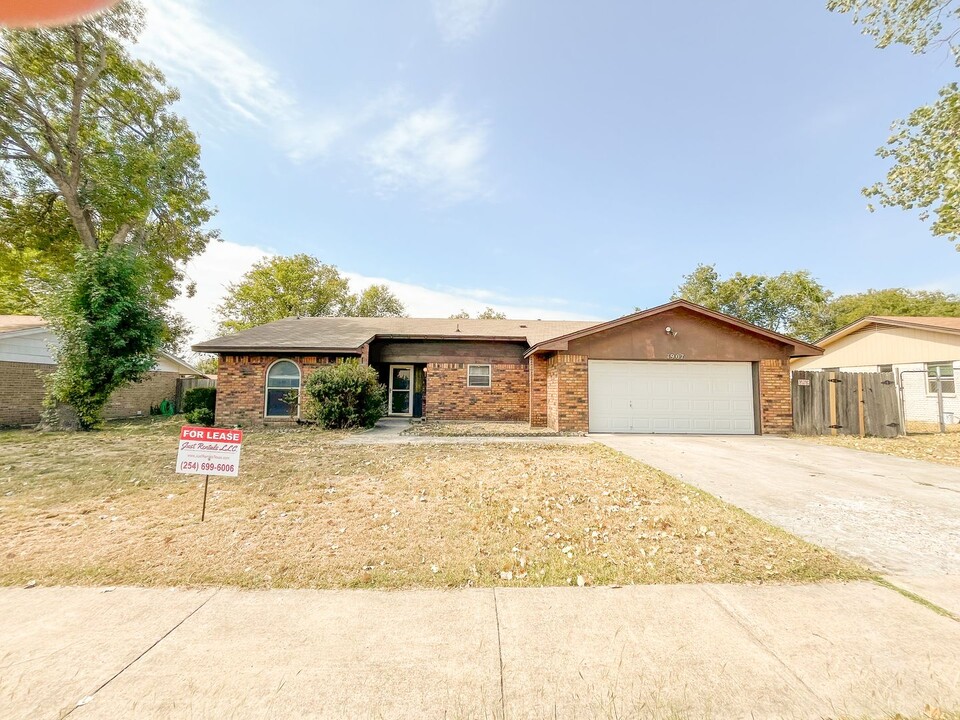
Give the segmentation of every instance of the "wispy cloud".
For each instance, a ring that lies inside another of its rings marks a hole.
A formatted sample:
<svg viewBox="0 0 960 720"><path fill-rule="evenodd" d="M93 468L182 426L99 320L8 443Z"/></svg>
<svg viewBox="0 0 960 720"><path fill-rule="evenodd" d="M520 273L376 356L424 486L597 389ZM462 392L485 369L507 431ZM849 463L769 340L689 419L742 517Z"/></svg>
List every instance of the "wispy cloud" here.
<svg viewBox="0 0 960 720"><path fill-rule="evenodd" d="M361 102L330 109L308 110L293 89L284 84L277 72L246 49L242 41L204 17L202 0L145 0L148 15L145 30L134 52L157 65L181 87L200 91L189 92L191 103L217 124L232 130L246 124L261 128L292 162L301 163L332 154L334 150L349 163L372 167L379 189L410 189L436 194L443 203L455 202L485 194L480 168L488 147L486 123L466 121L454 111L450 98L424 106L408 96L401 87L390 86ZM457 36L462 37L493 9L483 10L472 6L485 3L438 3L434 9Z"/></svg>
<svg viewBox="0 0 960 720"><path fill-rule="evenodd" d="M500 4L500 0L433 0L434 17L439 33L444 41L451 44L455 44L464 42L475 37L492 18L495 14Z"/></svg>
<svg viewBox="0 0 960 720"><path fill-rule="evenodd" d="M487 129L484 123L473 123L458 115L449 97L430 107L418 109L402 116L387 130L368 143L365 156L381 186L391 190L407 187L426 189L444 200L454 202L486 194L482 176L482 164L487 152Z"/></svg>

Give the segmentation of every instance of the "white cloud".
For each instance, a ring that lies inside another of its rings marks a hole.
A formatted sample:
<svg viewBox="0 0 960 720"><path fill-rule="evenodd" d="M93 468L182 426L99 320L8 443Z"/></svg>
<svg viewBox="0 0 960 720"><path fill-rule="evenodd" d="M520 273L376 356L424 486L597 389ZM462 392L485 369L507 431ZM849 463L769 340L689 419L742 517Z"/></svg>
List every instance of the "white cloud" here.
<svg viewBox="0 0 960 720"><path fill-rule="evenodd" d="M427 192L439 192L441 201L453 202L485 194L478 169L487 149L487 133L484 123L470 123L457 116L449 99L418 109L399 87L388 87L367 100L331 110L308 110L289 87L285 86L276 71L249 53L239 39L230 36L222 27L213 25L202 15L203 0L145 0L147 11L146 26L134 53L160 67L177 84L189 91L190 103L214 123L231 131L246 123L266 131L292 162L304 162L326 155L337 147L349 161L371 164L380 187L393 190L410 187ZM437 3L435 12L458 38L491 12L493 3Z"/></svg>
<svg viewBox="0 0 960 720"><path fill-rule="evenodd" d="M384 187L391 190L409 186L432 191L447 201L457 201L485 194L481 166L487 150L487 133L484 124L470 123L455 112L448 97L433 106L416 110L401 117L391 127L368 143L365 155L379 183Z"/></svg>
<svg viewBox="0 0 960 720"><path fill-rule="evenodd" d="M500 4L500 0L434 0L433 5L434 18L439 32L444 41L451 44L461 43L475 37L492 18Z"/></svg>
<svg viewBox="0 0 960 720"><path fill-rule="evenodd" d="M483 290L433 289L418 285L350 272L342 272L350 281L352 292L359 292L373 284L386 284L406 306L409 315L423 317L446 317L463 309L475 315L489 305L513 318L534 319L596 319L591 316L564 310L565 301L554 299L516 298ZM181 296L173 302L174 309L184 315L193 328L190 343L211 339L218 335L217 307L224 299L228 284L237 282L256 262L277 254L267 249L224 241L210 243L205 252L188 263L186 270L188 278L196 282L197 290L193 298Z"/></svg>

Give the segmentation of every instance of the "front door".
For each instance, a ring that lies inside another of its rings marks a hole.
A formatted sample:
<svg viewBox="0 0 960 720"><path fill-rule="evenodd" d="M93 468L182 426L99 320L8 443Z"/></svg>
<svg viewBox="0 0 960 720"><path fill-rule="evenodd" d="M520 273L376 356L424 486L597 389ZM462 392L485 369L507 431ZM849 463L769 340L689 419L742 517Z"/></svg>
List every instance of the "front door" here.
<svg viewBox="0 0 960 720"><path fill-rule="evenodd" d="M413 411L413 392L414 388L413 377L413 365L391 365L389 383L389 415L411 416Z"/></svg>

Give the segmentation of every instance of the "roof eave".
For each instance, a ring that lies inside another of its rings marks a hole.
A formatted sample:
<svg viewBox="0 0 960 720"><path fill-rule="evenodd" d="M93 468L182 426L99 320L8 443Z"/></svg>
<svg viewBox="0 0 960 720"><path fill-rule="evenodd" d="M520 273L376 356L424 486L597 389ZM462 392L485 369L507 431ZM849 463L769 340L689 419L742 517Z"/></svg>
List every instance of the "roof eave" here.
<svg viewBox="0 0 960 720"><path fill-rule="evenodd" d="M293 346L289 347L269 346L224 346L220 345L214 346L203 343L191 346L191 351L202 353L237 354L300 353L350 355L358 355L362 354L361 348L338 348L307 346Z"/></svg>

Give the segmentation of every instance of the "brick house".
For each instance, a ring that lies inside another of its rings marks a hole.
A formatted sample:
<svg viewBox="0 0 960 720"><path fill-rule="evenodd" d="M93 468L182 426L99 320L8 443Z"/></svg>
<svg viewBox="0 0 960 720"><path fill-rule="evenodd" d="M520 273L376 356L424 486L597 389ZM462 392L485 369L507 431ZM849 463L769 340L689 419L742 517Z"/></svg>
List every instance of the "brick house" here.
<svg viewBox="0 0 960 720"><path fill-rule="evenodd" d="M388 415L442 419L523 421L561 431L742 434L785 433L792 429L789 365L791 358L819 355L822 349L679 299L664 305L602 323L573 321L318 317L289 318L195 345L193 351L219 354L217 420L220 425L245 425L296 420L300 410L299 387L317 366L350 358L375 368L388 391Z"/></svg>
<svg viewBox="0 0 960 720"><path fill-rule="evenodd" d="M0 315L0 427L32 425L39 423L45 391L43 377L57 367L49 349L55 338L43 319L36 316ZM164 399L175 400L177 378L203 375L198 370L170 354L161 351L154 368L141 382L124 386L112 395L104 411L106 419L113 419L149 415L151 406L159 405Z"/></svg>

